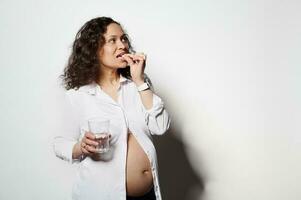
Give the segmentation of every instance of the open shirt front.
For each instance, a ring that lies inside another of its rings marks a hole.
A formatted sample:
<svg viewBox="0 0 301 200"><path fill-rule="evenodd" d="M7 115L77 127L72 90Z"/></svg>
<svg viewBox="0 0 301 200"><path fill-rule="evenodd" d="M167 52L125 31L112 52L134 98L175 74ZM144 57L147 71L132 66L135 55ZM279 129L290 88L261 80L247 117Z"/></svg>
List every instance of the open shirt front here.
<svg viewBox="0 0 301 200"><path fill-rule="evenodd" d="M53 145L56 156L71 163L78 163L76 179L73 186L72 197L75 200L126 200L126 169L127 139L129 130L136 139L146 154L150 162L153 178L154 188L157 200L162 200L161 195L158 177L158 168L156 151L152 141L152 135L163 135L169 127L170 123L170 117L164 107L164 104L161 98L153 93L153 104L152 108L147 110L143 105L139 93L135 84L130 80L120 75L120 86L118 90L118 102L114 101L110 96L103 91L98 84L94 83L80 87L78 90L72 89L67 91L65 97L62 125L60 131L54 139ZM72 150L74 145L81 140L88 128L88 119L96 119L110 120L110 132L111 136L110 145L110 151L104 154L102 160L94 160L89 157L84 157L76 160L72 158Z"/></svg>

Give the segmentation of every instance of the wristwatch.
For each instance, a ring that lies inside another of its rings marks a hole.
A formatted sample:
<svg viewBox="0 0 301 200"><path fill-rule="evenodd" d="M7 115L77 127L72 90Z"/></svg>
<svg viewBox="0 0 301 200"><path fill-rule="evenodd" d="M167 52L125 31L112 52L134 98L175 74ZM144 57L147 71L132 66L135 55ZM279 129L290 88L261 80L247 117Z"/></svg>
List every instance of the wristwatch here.
<svg viewBox="0 0 301 200"><path fill-rule="evenodd" d="M138 91L139 92L149 89L150 87L149 83L145 82L143 84L137 87Z"/></svg>

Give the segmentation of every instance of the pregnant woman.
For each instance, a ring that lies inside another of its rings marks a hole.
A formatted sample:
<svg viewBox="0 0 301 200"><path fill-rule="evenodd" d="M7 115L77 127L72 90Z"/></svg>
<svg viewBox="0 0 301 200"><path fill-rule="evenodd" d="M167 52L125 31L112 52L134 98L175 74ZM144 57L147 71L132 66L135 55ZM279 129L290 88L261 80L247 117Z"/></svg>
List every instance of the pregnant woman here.
<svg viewBox="0 0 301 200"><path fill-rule="evenodd" d="M71 163L77 163L78 168L72 192L72 199L77 200L161 200L161 195L158 176L158 169L156 152L152 140L152 135L163 135L170 126L170 118L165 108L162 99L154 93L151 82L144 72L147 57L142 53L135 53L126 34L119 23L108 17L98 17L85 23L76 36L68 63L62 76L65 89L66 89L63 110L63 117L61 129L54 139L53 145L56 156ZM109 152L98 153L98 146L102 141L96 138L95 134L89 129L89 120L109 120L110 124L109 131Z"/></svg>

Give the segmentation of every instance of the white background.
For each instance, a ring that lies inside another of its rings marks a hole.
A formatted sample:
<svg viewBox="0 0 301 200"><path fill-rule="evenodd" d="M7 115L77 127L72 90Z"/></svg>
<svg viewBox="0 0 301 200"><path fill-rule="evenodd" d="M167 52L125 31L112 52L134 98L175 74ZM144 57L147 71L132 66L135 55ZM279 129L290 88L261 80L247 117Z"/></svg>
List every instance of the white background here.
<svg viewBox="0 0 301 200"><path fill-rule="evenodd" d="M53 134L52 130L56 123L54 119L57 113L55 100L58 96L57 78L65 66L75 34L86 21L98 16L109 16L122 23L132 40L135 50L147 53L148 61L146 72L151 78L156 90L166 101L167 106L180 131L176 136L184 142L187 148L186 153L195 172L205 174L205 194L198 198L204 200L301 200L301 157L300 98L300 64L301 26L300 1L248 1L244 0L230 1L194 1L190 0L172 1L103 1L99 0L81 1L32 1L0 0L0 92L1 126L0 199L27 200L40 199L46 200L61 199L69 199L75 167L55 158L51 145Z"/></svg>

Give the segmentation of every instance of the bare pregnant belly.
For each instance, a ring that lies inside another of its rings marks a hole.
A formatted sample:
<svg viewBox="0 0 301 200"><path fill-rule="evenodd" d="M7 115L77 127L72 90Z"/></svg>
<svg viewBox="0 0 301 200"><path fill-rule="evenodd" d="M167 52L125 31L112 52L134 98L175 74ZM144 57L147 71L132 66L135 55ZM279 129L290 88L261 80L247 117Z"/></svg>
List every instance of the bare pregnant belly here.
<svg viewBox="0 0 301 200"><path fill-rule="evenodd" d="M130 133L129 132L128 139L127 164L126 167L126 181L127 195L132 196L141 196L147 193L152 187L153 183L153 179L149 160L147 156L140 145L139 144L136 139L135 136Z"/></svg>

